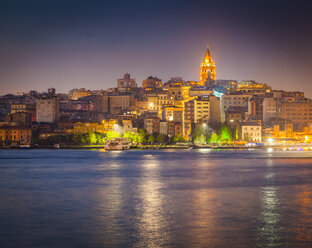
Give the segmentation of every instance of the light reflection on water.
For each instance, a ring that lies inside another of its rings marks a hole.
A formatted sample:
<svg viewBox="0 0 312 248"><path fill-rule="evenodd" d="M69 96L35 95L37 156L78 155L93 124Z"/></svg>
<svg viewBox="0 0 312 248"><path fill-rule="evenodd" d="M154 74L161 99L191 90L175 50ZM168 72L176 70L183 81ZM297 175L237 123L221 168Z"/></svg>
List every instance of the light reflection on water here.
<svg viewBox="0 0 312 248"><path fill-rule="evenodd" d="M290 152L260 151L216 151L210 150L174 150L106 152L95 150L65 150L0 151L0 243L6 247L162 247L311 247L312 239L312 153L297 151Z"/></svg>

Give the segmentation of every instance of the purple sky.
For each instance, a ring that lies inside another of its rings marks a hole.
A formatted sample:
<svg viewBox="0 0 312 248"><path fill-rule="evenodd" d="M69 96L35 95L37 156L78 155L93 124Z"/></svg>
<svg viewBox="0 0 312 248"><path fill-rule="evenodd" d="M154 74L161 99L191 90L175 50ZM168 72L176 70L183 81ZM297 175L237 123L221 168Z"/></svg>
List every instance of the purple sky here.
<svg viewBox="0 0 312 248"><path fill-rule="evenodd" d="M116 80L128 71L141 86L142 80L151 75L156 76L166 82L170 77L179 76L186 80L199 80L199 67L205 52L206 44L209 43L212 56L215 61L217 79L234 79L239 80L250 79L266 83L277 89L304 91L308 97L312 97L312 21L310 15L310 8L305 1L293 3L285 1L247 1L243 0L233 1L152 1L67 1L53 0L39 1L35 0L23 1L5 0L0 2L0 94L26 92L32 89L40 91L45 90L49 87L55 87L58 92L66 92L73 88L105 89L116 86Z"/></svg>

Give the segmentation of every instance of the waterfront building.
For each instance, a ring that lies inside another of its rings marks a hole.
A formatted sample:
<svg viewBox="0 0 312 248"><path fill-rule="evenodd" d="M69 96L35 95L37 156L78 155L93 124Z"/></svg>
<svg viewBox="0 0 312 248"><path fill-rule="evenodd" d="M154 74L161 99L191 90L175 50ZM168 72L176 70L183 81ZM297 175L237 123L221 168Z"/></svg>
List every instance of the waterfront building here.
<svg viewBox="0 0 312 248"><path fill-rule="evenodd" d="M58 121L60 115L59 110L59 99L56 97L52 97L54 98L48 98L38 99L36 102L36 121L39 122L47 122L52 123Z"/></svg>
<svg viewBox="0 0 312 248"><path fill-rule="evenodd" d="M31 128L18 126L4 125L5 126L0 126L0 143L2 143L2 145L6 144L10 144L14 143L19 144L29 142L31 141L32 133Z"/></svg>
<svg viewBox="0 0 312 248"><path fill-rule="evenodd" d="M203 86L207 80L208 79L215 80L216 75L216 71L215 64L212 58L209 50L209 46L207 44L207 47L204 59L200 67L200 85L202 85Z"/></svg>
<svg viewBox="0 0 312 248"><path fill-rule="evenodd" d="M117 120L113 119L109 119L111 120L101 120L103 121L99 123L97 122L87 122L81 123L83 122L76 122L74 125L74 133L86 133L91 132L106 133L109 131L114 131L114 128L118 126L117 124Z"/></svg>
<svg viewBox="0 0 312 248"><path fill-rule="evenodd" d="M259 123L255 122L241 122L243 123L239 123L239 133L238 138L239 136L239 140L241 140L249 142L261 142L262 140L262 133L261 126Z"/></svg>

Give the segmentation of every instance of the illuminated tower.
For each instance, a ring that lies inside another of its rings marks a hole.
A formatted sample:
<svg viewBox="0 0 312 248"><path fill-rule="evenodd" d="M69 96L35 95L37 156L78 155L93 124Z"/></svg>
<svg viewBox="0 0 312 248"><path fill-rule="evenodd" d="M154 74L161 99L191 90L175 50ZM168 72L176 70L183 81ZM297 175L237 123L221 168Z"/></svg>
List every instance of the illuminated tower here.
<svg viewBox="0 0 312 248"><path fill-rule="evenodd" d="M205 81L206 83L207 78L212 78L210 79L215 80L215 64L211 57L208 44L207 43L207 48L205 56L203 61L200 67L200 81L201 85L204 85Z"/></svg>

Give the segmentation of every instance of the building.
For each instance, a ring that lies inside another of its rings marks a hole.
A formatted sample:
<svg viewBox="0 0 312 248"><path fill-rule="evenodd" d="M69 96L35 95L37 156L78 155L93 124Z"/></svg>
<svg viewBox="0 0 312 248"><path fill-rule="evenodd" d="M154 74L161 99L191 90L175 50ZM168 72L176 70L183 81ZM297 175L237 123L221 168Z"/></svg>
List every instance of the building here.
<svg viewBox="0 0 312 248"><path fill-rule="evenodd" d="M143 80L142 84L142 88L145 90L154 90L158 88L161 88L162 86L162 80L156 77L151 76L147 78L148 79Z"/></svg>
<svg viewBox="0 0 312 248"><path fill-rule="evenodd" d="M163 106L162 109L162 120L165 121L169 121L180 122L180 124L183 120L183 109L182 107L172 106Z"/></svg>
<svg viewBox="0 0 312 248"><path fill-rule="evenodd" d="M36 102L36 121L39 122L47 122L52 123L58 121L60 115L59 112L59 99L56 97L52 98L38 99Z"/></svg>
<svg viewBox="0 0 312 248"><path fill-rule="evenodd" d="M144 128L146 129L147 133L148 134L159 133L160 131L160 119L158 118L148 118L144 119Z"/></svg>
<svg viewBox="0 0 312 248"><path fill-rule="evenodd" d="M160 129L159 133L161 134L168 135L168 122L166 121L161 121L160 124Z"/></svg>
<svg viewBox="0 0 312 248"><path fill-rule="evenodd" d="M32 122L36 121L36 107L35 105L25 104L11 104L11 112L9 113L13 114L17 113L22 112L30 113L31 115L31 120Z"/></svg>
<svg viewBox="0 0 312 248"><path fill-rule="evenodd" d="M215 96L209 96L207 97L208 99L210 104L209 105L210 109L209 114L210 114L209 118L209 122L212 123L220 123L221 121L220 104L220 98Z"/></svg>
<svg viewBox="0 0 312 248"><path fill-rule="evenodd" d="M117 120L113 119L109 119L111 120L104 120L100 123L94 122L89 122L81 123L83 122L78 122L74 124L74 133L86 133L91 132L104 133L104 134L108 132L109 131L116 131L113 129L117 128Z"/></svg>
<svg viewBox="0 0 312 248"><path fill-rule="evenodd" d="M261 125L257 123L249 122L245 123L240 123L239 126L239 140L241 140L249 142L261 142L262 140L262 132Z"/></svg>
<svg viewBox="0 0 312 248"><path fill-rule="evenodd" d="M235 127L238 122L244 119L244 115L245 111L243 108L237 107L233 107L228 109L227 109L225 113L225 123L230 126L233 127Z"/></svg>
<svg viewBox="0 0 312 248"><path fill-rule="evenodd" d="M216 71L215 64L210 54L209 48L208 44L207 46L206 53L203 61L200 67L200 85L202 85L203 86L207 80L208 79L216 80L215 79L216 75Z"/></svg>
<svg viewBox="0 0 312 248"><path fill-rule="evenodd" d="M123 134L125 132L133 132L137 133L138 129L133 127L132 121L131 120L127 120L126 119L122 120L122 130Z"/></svg>
<svg viewBox="0 0 312 248"><path fill-rule="evenodd" d="M127 88L133 88L137 87L137 83L136 85L135 79L133 79L131 78L129 73L125 73L123 78L119 79L117 79L117 85L118 89Z"/></svg>
<svg viewBox="0 0 312 248"><path fill-rule="evenodd" d="M267 124L268 122L269 124L270 120L277 118L280 114L280 110L279 106L278 101L276 98L270 97L265 97L263 101L263 122Z"/></svg>
<svg viewBox="0 0 312 248"><path fill-rule="evenodd" d="M202 123L200 122L208 123L210 119L210 102L208 98L197 98L199 99L194 99L190 101L184 103L184 118L185 122L194 123Z"/></svg>
<svg viewBox="0 0 312 248"><path fill-rule="evenodd" d="M248 118L252 120L263 120L263 102L264 98L260 96L254 96L248 99Z"/></svg>
<svg viewBox="0 0 312 248"><path fill-rule="evenodd" d="M312 103L309 101L299 101L297 102L283 102L281 105L281 117L283 118L287 121L292 123L293 125L294 131L301 131L312 123Z"/></svg>
<svg viewBox="0 0 312 248"><path fill-rule="evenodd" d="M79 99L80 98L88 96L92 94L91 91L84 88L79 88L81 89L74 89L69 91L68 95L70 99L75 100Z"/></svg>
<svg viewBox="0 0 312 248"><path fill-rule="evenodd" d="M7 115L4 119L4 121L8 122L12 122L16 123L20 126L30 127L32 123L32 117L31 113L25 112L18 112L11 114Z"/></svg>
<svg viewBox="0 0 312 248"><path fill-rule="evenodd" d="M135 99L133 95L125 94L121 94L119 95L110 95L108 100L109 112L109 113L114 114L118 114L123 112L121 111L129 110L130 107L135 105Z"/></svg>
<svg viewBox="0 0 312 248"><path fill-rule="evenodd" d="M4 145L7 144L13 144L11 143L21 144L30 142L32 137L32 133L31 128L17 126L13 126L5 125L4 126L0 126L0 144Z"/></svg>
<svg viewBox="0 0 312 248"><path fill-rule="evenodd" d="M248 103L248 99L253 95L245 94L241 94L237 92L238 93L234 93L226 95L222 95L221 98L221 106L220 104L221 112L221 121L224 122L225 120L225 111L231 107L245 107L247 112Z"/></svg>
<svg viewBox="0 0 312 248"><path fill-rule="evenodd" d="M129 110L131 106L134 106L136 102L134 96L126 93L122 94L114 95L101 95L97 96L95 100L94 107L95 112L102 113L119 114L123 112L124 111Z"/></svg>

